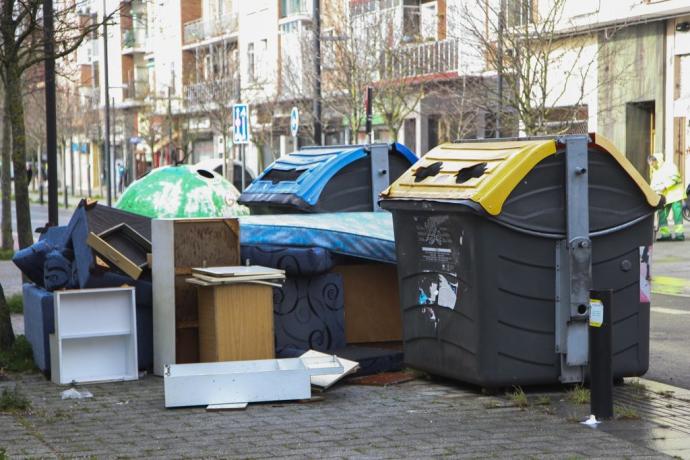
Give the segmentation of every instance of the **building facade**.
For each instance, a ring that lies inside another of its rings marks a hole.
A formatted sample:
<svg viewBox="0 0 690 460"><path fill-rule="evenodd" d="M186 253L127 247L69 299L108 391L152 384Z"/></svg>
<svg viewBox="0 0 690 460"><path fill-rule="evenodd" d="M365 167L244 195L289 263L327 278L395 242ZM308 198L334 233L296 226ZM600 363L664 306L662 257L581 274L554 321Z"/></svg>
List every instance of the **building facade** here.
<svg viewBox="0 0 690 460"><path fill-rule="evenodd" d="M498 71L486 57L492 46L487 24L491 22L490 7L498 8L501 0L351 0L321 1L321 139L313 139L316 68L314 64L314 17L312 0L105 0L94 0L81 14L80 21L94 21L114 12L108 31L108 65L113 163L123 165L130 180L159 165L238 156L232 142L231 105L237 102L249 103L253 141L246 151L247 168L256 173L295 146L288 127L291 107L299 107L301 122L298 145L355 143L366 141L362 116L366 86L374 88L374 140L399 140L421 155L442 141L519 134L520 121L497 128L498 101L486 95L496 89ZM563 48L561 62L553 65L546 99L555 120L547 121L555 133L563 128L558 116L568 112L571 132L597 131L610 138L645 175L649 153L660 150L673 157L685 175L690 97L690 7L685 0L621 0L616 7L602 0L562 0L562 10L552 31ZM76 53L80 75L78 87L84 114L81 133L75 132L69 148L77 151L79 168L89 172L78 176L82 190L100 188L105 168L104 155L105 60L103 34L93 34ZM506 28L538 20L557 0L506 0ZM487 42L480 46L467 38L467 11L480 11L478 26L487 28Z"/></svg>

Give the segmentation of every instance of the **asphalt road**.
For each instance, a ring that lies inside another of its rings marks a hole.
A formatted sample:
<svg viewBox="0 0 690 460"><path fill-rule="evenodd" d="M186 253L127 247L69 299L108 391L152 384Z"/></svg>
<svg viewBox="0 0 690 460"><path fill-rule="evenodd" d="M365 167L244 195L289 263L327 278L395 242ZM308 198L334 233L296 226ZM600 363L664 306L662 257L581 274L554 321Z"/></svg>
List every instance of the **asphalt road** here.
<svg viewBox="0 0 690 460"><path fill-rule="evenodd" d="M32 229L35 230L36 228L44 226L48 219L48 209L46 205L34 204L30 204L31 214L31 221ZM67 209L63 207L59 206L58 211L59 225L64 225L68 223L73 212L73 208ZM13 227L16 231L16 213L13 202L12 213ZM36 239L37 235L35 235Z"/></svg>
<svg viewBox="0 0 690 460"><path fill-rule="evenodd" d="M645 378L658 381L688 389L690 389L690 297L671 296L658 294L653 294L651 314L650 349L650 366Z"/></svg>

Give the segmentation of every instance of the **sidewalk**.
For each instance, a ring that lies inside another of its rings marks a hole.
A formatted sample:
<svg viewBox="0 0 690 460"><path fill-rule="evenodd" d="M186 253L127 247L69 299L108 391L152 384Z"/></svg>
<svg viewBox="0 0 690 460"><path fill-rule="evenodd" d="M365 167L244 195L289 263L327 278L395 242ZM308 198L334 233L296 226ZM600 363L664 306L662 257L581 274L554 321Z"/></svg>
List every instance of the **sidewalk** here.
<svg viewBox="0 0 690 460"><path fill-rule="evenodd" d="M49 456L212 457L251 458L279 457L304 458L427 458L432 457L477 458L483 457L502 458L528 457L535 458L667 458L659 452L535 408L523 410L501 397L483 396L474 389L457 385L419 380L396 386L378 387L342 384L324 393L325 401L310 403L251 404L246 411L208 413L202 408L166 410L163 406L163 380L149 375L140 381L85 386L95 397L84 400L60 400L60 392L66 388L51 384L37 374L15 377L18 387L30 397L33 405L30 414L0 415L0 442L9 457L24 456L40 457ZM630 427L643 425L635 421L610 422Z"/></svg>

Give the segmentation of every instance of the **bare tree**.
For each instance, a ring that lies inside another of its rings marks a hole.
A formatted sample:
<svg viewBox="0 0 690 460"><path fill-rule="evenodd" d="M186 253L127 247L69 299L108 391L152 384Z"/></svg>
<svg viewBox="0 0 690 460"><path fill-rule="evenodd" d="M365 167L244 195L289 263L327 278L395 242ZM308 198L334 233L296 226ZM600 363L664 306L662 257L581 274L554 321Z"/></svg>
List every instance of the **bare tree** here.
<svg viewBox="0 0 690 460"><path fill-rule="evenodd" d="M564 29L564 7L567 0L554 0L537 4L532 0L491 1L476 0L467 2L457 14L460 22L460 36L469 41L474 49L484 56L486 69L497 71L503 85L488 84L484 90L492 96L496 113L499 118L502 131L504 126L519 124L520 130L527 135L536 135L570 131L581 119L586 98L592 94L597 88L587 86L588 78L596 69L598 48L596 35Z"/></svg>
<svg viewBox="0 0 690 460"><path fill-rule="evenodd" d="M1 157L0 161L2 165L0 173L0 177L2 198L2 218L1 222L2 250L13 250L14 242L12 229L11 206L11 196L12 192L11 173L12 152L10 123L7 109L8 103L8 95L3 86L2 131L2 138Z"/></svg>
<svg viewBox="0 0 690 460"><path fill-rule="evenodd" d="M29 203L27 176L25 166L27 154L26 129L24 118L24 103L22 97L22 85L26 81L25 76L31 69L36 69L45 61L44 42L41 23L43 0L6 0L0 3L0 72L8 95L6 103L12 134L15 197L19 246L23 248L33 244ZM54 58L60 58L74 52L84 40L102 24L96 23L78 25L77 11L85 5L85 0L79 0L72 2L63 2L54 14L55 28Z"/></svg>

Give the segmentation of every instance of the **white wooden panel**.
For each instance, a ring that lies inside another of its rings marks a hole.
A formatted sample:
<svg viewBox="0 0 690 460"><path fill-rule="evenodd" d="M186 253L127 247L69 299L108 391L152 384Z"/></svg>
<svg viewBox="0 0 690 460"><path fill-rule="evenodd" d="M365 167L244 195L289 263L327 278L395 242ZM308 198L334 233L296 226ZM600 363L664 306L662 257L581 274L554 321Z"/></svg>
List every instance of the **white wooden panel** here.
<svg viewBox="0 0 690 460"><path fill-rule="evenodd" d="M79 295L63 296L58 296L58 302L62 302L62 299L68 299L69 304L60 310L61 337L87 332L91 336L97 333L106 333L114 331L130 331L132 320L132 312L122 308L123 304L128 306L131 296L131 290L119 290L117 291L100 291L93 295L83 292ZM98 314L93 314L96 309Z"/></svg>
<svg viewBox="0 0 690 460"><path fill-rule="evenodd" d="M164 377L165 407L193 406L305 399L311 398L310 376L342 372L343 368L337 360L331 357L327 360L312 360L313 368L307 368L300 358L285 359L225 362L173 365L167 366Z"/></svg>
<svg viewBox="0 0 690 460"><path fill-rule="evenodd" d="M176 363L175 342L175 300L174 245L173 220L155 219L152 222L152 278L153 300L153 330L154 374L163 375L165 365Z"/></svg>

